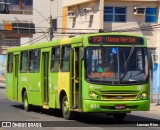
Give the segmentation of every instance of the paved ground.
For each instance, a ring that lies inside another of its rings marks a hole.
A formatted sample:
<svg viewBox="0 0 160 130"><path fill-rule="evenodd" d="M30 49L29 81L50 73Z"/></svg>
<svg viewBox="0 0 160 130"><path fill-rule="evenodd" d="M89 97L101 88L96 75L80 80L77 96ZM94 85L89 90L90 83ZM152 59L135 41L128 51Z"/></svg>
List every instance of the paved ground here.
<svg viewBox="0 0 160 130"><path fill-rule="evenodd" d="M150 108L149 114L150 113L159 114L160 116L160 104L155 103L151 103Z"/></svg>
<svg viewBox="0 0 160 130"><path fill-rule="evenodd" d="M76 128L74 127L61 127L63 126L72 125L77 126L76 129L79 130L118 130L125 130L123 129L132 130L155 130L160 129L160 109L160 105L157 105L157 103L151 103L150 111L148 112L132 112L131 114L127 114L126 118L125 119L122 123L123 124L119 124L111 117L106 117L106 115L102 113L100 114L85 114L81 113L76 115L76 119L71 122L66 120L62 118L61 113L60 111L52 110L51 111L45 110L45 111L38 109L37 108L30 112L27 112L22 109L22 104L15 102L9 101L5 96L5 83L0 83L4 86L0 86L0 121L55 121L50 123L53 125L59 123L60 127L45 128L46 129L51 130L49 129L58 130L71 130ZM159 127L136 127L137 122L142 123L146 122L147 123L154 123L158 122L159 126ZM0 128L0 130L10 130L10 128ZM12 129L18 130L21 128L13 128ZM23 130L27 130L29 128L23 128ZM132 128L131 125L135 125ZM37 128L40 129L45 129L43 128ZM34 129L36 128L31 128Z"/></svg>
<svg viewBox="0 0 160 130"><path fill-rule="evenodd" d="M0 80L0 88L4 88L5 86L5 81Z"/></svg>
<svg viewBox="0 0 160 130"><path fill-rule="evenodd" d="M159 114L160 116L160 104L155 103L151 103L150 108L149 114L150 113ZM5 89L5 81L0 80L0 89ZM1 95L0 94L0 96L1 96Z"/></svg>

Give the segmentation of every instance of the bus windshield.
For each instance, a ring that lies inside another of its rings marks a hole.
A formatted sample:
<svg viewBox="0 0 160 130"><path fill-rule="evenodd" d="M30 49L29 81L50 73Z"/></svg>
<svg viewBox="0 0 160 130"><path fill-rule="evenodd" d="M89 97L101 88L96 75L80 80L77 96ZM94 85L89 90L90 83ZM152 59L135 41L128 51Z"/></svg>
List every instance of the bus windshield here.
<svg viewBox="0 0 160 130"><path fill-rule="evenodd" d="M144 82L148 80L148 65L147 50L146 48L134 47L87 47L86 50L86 80L90 82L101 84L101 83L116 84L123 84L140 83Z"/></svg>

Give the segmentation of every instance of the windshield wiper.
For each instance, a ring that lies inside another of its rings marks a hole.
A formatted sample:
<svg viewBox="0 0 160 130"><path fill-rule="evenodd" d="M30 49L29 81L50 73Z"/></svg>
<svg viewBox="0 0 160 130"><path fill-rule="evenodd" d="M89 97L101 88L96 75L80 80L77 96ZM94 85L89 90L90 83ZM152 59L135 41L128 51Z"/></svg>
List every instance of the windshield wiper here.
<svg viewBox="0 0 160 130"><path fill-rule="evenodd" d="M124 64L125 70L125 72L123 76L122 75L122 80L123 80L127 73L127 65L130 60L131 57L134 51L135 47L136 46L132 46L132 47L127 58L127 59Z"/></svg>
<svg viewBox="0 0 160 130"><path fill-rule="evenodd" d="M134 51L135 46L132 46L131 50L127 59L125 62L125 67L127 65Z"/></svg>

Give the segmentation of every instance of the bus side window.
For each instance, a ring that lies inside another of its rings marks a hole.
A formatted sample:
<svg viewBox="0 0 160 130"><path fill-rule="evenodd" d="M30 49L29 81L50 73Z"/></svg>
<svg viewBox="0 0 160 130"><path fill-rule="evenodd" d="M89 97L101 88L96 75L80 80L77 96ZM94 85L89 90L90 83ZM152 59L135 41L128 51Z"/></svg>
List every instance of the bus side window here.
<svg viewBox="0 0 160 130"><path fill-rule="evenodd" d="M21 53L20 67L20 72L27 72L28 64L27 65L28 61L28 51L24 51L22 52Z"/></svg>
<svg viewBox="0 0 160 130"><path fill-rule="evenodd" d="M12 73L13 63L13 53L9 53L8 55L7 66L7 71L8 73Z"/></svg>
<svg viewBox="0 0 160 130"><path fill-rule="evenodd" d="M70 46L65 46L63 47L62 48L62 52L61 65L61 71L64 72L69 72L70 64L69 65L70 61Z"/></svg>
<svg viewBox="0 0 160 130"><path fill-rule="evenodd" d="M54 48L52 48L51 59L50 71L53 72L58 72L59 71L60 57L60 48L58 47Z"/></svg>
<svg viewBox="0 0 160 130"><path fill-rule="evenodd" d="M34 72L38 71L38 69L39 67L38 68L39 64L38 59L39 55L38 51L39 52L38 50L32 50L30 51L29 52L29 72Z"/></svg>

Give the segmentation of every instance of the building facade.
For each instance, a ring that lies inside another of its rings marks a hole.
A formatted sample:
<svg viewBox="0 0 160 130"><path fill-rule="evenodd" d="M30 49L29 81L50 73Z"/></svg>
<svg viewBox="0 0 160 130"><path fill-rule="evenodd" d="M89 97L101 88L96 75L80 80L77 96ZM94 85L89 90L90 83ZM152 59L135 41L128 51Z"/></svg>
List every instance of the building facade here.
<svg viewBox="0 0 160 130"><path fill-rule="evenodd" d="M33 21L33 10L32 12L33 4L33 0L0 0L0 80L5 80L6 64L6 53L8 48L16 46L20 46L22 42L26 43L26 41L24 39L32 39L33 35L34 32L35 34L35 29Z"/></svg>
<svg viewBox="0 0 160 130"><path fill-rule="evenodd" d="M61 29L60 29L62 26L62 0L45 0L47 1L41 0L34 0L33 3L33 20L35 24L36 32L33 37L33 43L37 42L50 41L59 38L61 38Z"/></svg>
<svg viewBox="0 0 160 130"><path fill-rule="evenodd" d="M32 29L34 28L33 19L33 14L32 10L33 6L33 0L0 0L0 39L0 54L6 54L7 48L13 46L18 46L21 44L21 40L25 37L30 38L32 38L33 33L34 33Z"/></svg>
<svg viewBox="0 0 160 130"><path fill-rule="evenodd" d="M151 86L151 94L153 99L158 99L158 95L160 92L160 36L159 28L160 18L160 1L158 0L140 0L142 1L136 0L76 0L78 1L70 0L65 0L67 1L63 1L63 13L64 15L62 23L63 32L67 34L69 32L74 32L75 34L76 35L80 33L89 32L99 32L100 28L106 32L110 32L114 31L119 32L123 32L141 35L145 36L147 38L148 46L149 49L152 54L153 72L153 76Z"/></svg>
<svg viewBox="0 0 160 130"><path fill-rule="evenodd" d="M1 16L0 23L0 66L3 66L3 67L0 67L0 80L5 78L2 78L5 72L4 71L4 60L6 60L6 56L5 55L7 51L7 48L15 46L25 45L29 44L33 44L45 41L49 41L62 37L62 28L61 30L62 24L62 0L45 0L47 1L41 0L0 0L0 18Z"/></svg>

